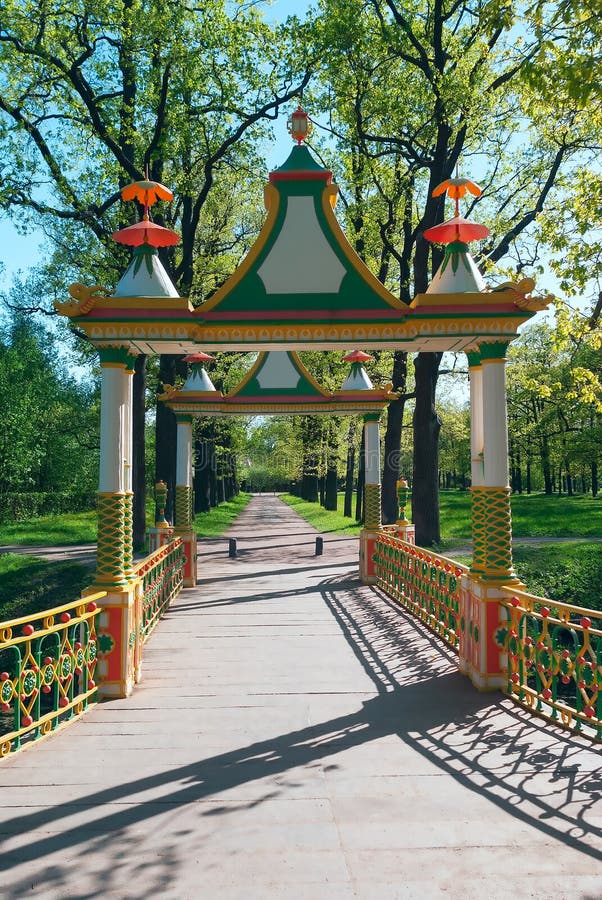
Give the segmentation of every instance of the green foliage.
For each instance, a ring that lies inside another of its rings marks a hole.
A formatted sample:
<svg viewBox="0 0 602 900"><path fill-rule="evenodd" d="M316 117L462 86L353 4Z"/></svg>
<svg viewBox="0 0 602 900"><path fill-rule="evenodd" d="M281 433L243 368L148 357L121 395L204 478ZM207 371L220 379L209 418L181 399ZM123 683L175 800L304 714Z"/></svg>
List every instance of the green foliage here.
<svg viewBox="0 0 602 900"><path fill-rule="evenodd" d="M71 562L55 562L24 555L10 554L0 554L0 621L21 617L59 606L76 599L91 581L91 572L81 565Z"/></svg>
<svg viewBox="0 0 602 900"><path fill-rule="evenodd" d="M251 495L245 492L241 492L230 500L225 502L205 513L197 513L194 520L194 527L197 531L199 539L220 537L233 523L249 502Z"/></svg>
<svg viewBox="0 0 602 900"><path fill-rule="evenodd" d="M58 346L51 334L30 316L16 314L11 319L4 338L0 340L0 390L3 400L3 426L0 432L0 493L64 491L75 493L88 493L94 490L98 460L98 407L95 389L78 382L67 373L59 358Z"/></svg>
<svg viewBox="0 0 602 900"><path fill-rule="evenodd" d="M508 403L509 425L512 455L524 467L527 461L537 462L548 492L551 492L560 472L567 481L579 472L585 474L590 484L596 479L597 468L602 461L602 365L600 359L600 328L591 328L583 316L572 315L565 306L559 306L557 330L546 323L530 326L510 348L508 370Z"/></svg>
<svg viewBox="0 0 602 900"><path fill-rule="evenodd" d="M0 508L0 524L4 525L23 520L68 512L88 511L96 506L96 493L80 494L75 494L68 492L28 492L26 493L7 493L2 495L2 504Z"/></svg>
<svg viewBox="0 0 602 900"><path fill-rule="evenodd" d="M304 59L289 51L287 29L269 25L256 5L210 0L199 6L150 0L134 2L81 0L70 8L55 0L39 4L24 0L4 2L0 30L0 63L4 74L0 113L0 144L5 165L0 193L0 207L8 211L23 229L44 223L56 245L62 269L73 267L62 247L78 247L78 266L101 284L112 284L123 266L128 253L110 241L111 232L138 216L133 206L121 207L118 188L128 181L144 178L144 163L149 163L151 178L170 184L178 199L167 209L156 212L156 220L182 231L182 246L163 255L176 283L200 301L213 291L239 260L257 226L258 201L262 165L257 150L281 104L296 96L304 84Z"/></svg>

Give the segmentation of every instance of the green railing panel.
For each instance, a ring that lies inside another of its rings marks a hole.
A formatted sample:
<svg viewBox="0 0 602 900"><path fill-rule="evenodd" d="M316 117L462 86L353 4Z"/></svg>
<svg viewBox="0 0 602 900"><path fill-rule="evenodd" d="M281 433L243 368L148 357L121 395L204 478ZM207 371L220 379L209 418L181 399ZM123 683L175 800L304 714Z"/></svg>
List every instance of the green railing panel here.
<svg viewBox="0 0 602 900"><path fill-rule="evenodd" d="M182 540L178 537L157 549L134 567L134 576L142 579L142 607L139 625L140 637L144 644L160 619L183 587L184 547Z"/></svg>
<svg viewBox="0 0 602 900"><path fill-rule="evenodd" d="M452 560L401 540L390 533L385 532L376 539L373 559L375 566L376 584L389 596L417 617L431 630L455 650L458 651L460 630L463 626L461 607L460 577L469 572L467 568Z"/></svg>
<svg viewBox="0 0 602 900"><path fill-rule="evenodd" d="M546 717L553 722L598 740L602 739L602 613L549 600L507 587L502 590L508 596L501 603L502 620L496 634L496 644L508 654L506 692L515 700L533 712Z"/></svg>
<svg viewBox="0 0 602 900"><path fill-rule="evenodd" d="M60 726L82 714L95 699L97 688L94 678L97 660L96 620L101 611L97 604L107 593L103 591L37 614L0 623L0 758L19 749L26 740L36 740L50 733Z"/></svg>

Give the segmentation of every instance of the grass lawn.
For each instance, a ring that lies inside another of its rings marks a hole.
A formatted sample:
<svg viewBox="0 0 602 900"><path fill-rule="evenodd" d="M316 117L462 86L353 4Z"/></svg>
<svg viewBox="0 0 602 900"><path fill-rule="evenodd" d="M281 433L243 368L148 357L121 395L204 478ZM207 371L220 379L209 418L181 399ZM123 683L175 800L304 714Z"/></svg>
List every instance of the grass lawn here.
<svg viewBox="0 0 602 900"><path fill-rule="evenodd" d="M251 498L249 493L240 492L236 497L205 513L200 513L195 516L194 523L199 539L206 537L213 538L220 537L230 526L246 506Z"/></svg>
<svg viewBox="0 0 602 900"><path fill-rule="evenodd" d="M511 498L512 510L513 532L515 538L526 537L602 537L602 498L595 499L585 496L567 497L547 496L543 494L515 495ZM442 546L451 546L470 539L470 493L459 491L440 491L440 513ZM320 531L359 535L360 526L352 519L342 516L344 497L341 492L338 496L338 513L325 511L319 504L309 503L289 494L281 494L281 498Z"/></svg>
<svg viewBox="0 0 602 900"><path fill-rule="evenodd" d="M12 544L27 545L46 545L50 546L71 545L97 542L97 519L95 511L84 512L56 514L25 520L10 524L0 525L0 545Z"/></svg>
<svg viewBox="0 0 602 900"><path fill-rule="evenodd" d="M602 537L602 500L579 496L571 498L535 494L512 496L513 533L515 538L562 537L583 538L582 542L526 545L514 547L515 570L533 594L593 609L602 610L602 544L588 541L588 537ZM442 491L440 497L442 551L468 541L470 536L470 493L457 491ZM339 509L338 513L325 511L319 504L309 503L286 493L280 497L322 533L334 532L349 535L359 534L360 527L355 520L342 516L343 494L339 495ZM471 561L471 555L451 553L454 558L465 564Z"/></svg>
<svg viewBox="0 0 602 900"><path fill-rule="evenodd" d="M0 555L0 621L16 618L35 613L58 606L75 599L79 596L83 588L89 585L92 579L91 571L81 564L67 561L51 561L25 555L10 553Z"/></svg>
<svg viewBox="0 0 602 900"><path fill-rule="evenodd" d="M602 499L579 495L573 497L559 496L548 496L541 493L527 495L513 495L511 499L513 532L514 538L527 537L602 537ZM470 537L470 492L454 491L440 491L440 514L442 538L446 542Z"/></svg>
<svg viewBox="0 0 602 900"><path fill-rule="evenodd" d="M82 589L92 582L93 572L79 563L64 561L57 562L14 553L0 554L0 621L16 618L61 605L78 597ZM96 542L96 512L47 516L0 527L0 544L44 545L53 546ZM233 499L208 512L195 516L195 525L200 537L219 537L232 523L249 501L251 495L242 493Z"/></svg>

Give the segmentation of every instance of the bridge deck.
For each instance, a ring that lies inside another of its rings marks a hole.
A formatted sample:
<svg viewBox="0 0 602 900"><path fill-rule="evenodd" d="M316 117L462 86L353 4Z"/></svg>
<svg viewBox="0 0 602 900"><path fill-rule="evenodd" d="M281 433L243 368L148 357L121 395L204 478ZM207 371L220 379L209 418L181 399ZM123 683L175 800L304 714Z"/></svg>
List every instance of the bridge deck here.
<svg viewBox="0 0 602 900"><path fill-rule="evenodd" d="M130 699L99 705L70 728L0 763L1 896L7 900L24 897L213 898L228 900L351 898L463 898L599 898L602 894L602 769L599 748L532 719L500 695L479 695L456 670L453 656L419 624L357 579L357 540L326 538L323 558L313 556L314 531L275 497L255 497L230 532L239 542L239 558L228 560L223 542L200 545L198 588L184 592L153 635L145 651L144 679Z"/></svg>

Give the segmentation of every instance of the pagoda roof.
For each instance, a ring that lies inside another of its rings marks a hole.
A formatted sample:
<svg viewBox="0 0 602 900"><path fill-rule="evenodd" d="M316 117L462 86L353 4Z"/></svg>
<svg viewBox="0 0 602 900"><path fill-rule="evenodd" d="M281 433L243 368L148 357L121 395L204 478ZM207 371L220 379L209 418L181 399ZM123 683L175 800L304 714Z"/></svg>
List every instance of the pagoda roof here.
<svg viewBox="0 0 602 900"><path fill-rule="evenodd" d="M549 304L550 298L532 296L533 285L507 283L498 289L488 289L464 245L457 241L449 245L445 259L426 293L417 295L409 306L393 295L366 267L346 238L333 212L338 189L330 172L317 161L305 146L295 146L284 164L271 173L264 192L267 216L258 238L236 270L210 299L195 308L176 292L153 249L140 247L112 296L102 286L71 285L71 301L54 303L58 313L71 318L97 347L120 345L135 353L189 354L203 347L210 350L269 351L345 349L359 345L369 349L389 347L410 352L464 351L478 341L514 339L520 325ZM443 225L455 227L451 237L457 236L458 216ZM485 228L463 221L465 227Z"/></svg>
<svg viewBox="0 0 602 900"><path fill-rule="evenodd" d="M217 391L197 391L177 389L165 384L164 393L159 396L176 414L214 416L237 414L243 415L266 414L309 414L324 413L346 415L382 411L397 395L391 392L390 388L328 391L321 387L306 369L296 352L288 351L267 351L261 353L249 371L238 385L226 395Z"/></svg>

